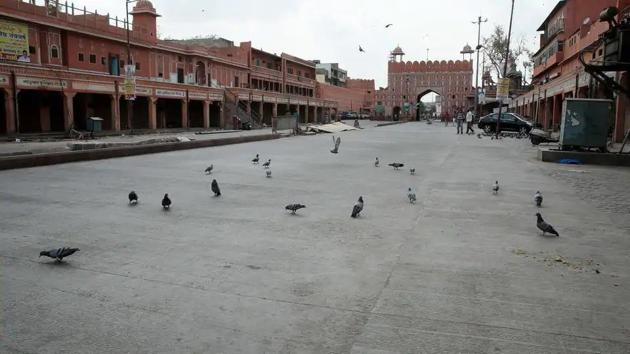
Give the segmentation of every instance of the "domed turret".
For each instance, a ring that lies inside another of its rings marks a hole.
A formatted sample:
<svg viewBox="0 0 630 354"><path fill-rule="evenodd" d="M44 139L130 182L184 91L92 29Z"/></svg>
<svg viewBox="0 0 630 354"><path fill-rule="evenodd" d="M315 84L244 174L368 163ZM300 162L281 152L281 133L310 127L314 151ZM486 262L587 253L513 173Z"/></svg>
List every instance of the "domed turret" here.
<svg viewBox="0 0 630 354"><path fill-rule="evenodd" d="M135 5L131 14L135 14L146 13L153 14L157 16L158 16L157 12L152 3L148 0L138 0Z"/></svg>
<svg viewBox="0 0 630 354"><path fill-rule="evenodd" d="M136 37L137 38L141 38L154 44L157 43L157 17L160 17L153 5L149 0L138 0L133 10L129 13L133 15L133 31Z"/></svg>
<svg viewBox="0 0 630 354"><path fill-rule="evenodd" d="M397 46L390 54L390 60L393 61L397 61L401 62L403 61L403 57L405 54L403 50L402 50L400 46Z"/></svg>

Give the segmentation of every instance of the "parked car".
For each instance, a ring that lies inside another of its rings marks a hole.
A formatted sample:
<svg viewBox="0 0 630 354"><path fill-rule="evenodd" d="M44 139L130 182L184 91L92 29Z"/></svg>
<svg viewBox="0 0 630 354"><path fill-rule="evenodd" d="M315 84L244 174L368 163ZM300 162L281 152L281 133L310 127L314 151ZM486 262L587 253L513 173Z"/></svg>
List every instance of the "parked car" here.
<svg viewBox="0 0 630 354"><path fill-rule="evenodd" d="M341 112L340 115L340 119L342 120L346 120L351 119L350 116L350 112Z"/></svg>
<svg viewBox="0 0 630 354"><path fill-rule="evenodd" d="M370 117L370 115L366 113L360 113L359 115L359 119L369 119Z"/></svg>
<svg viewBox="0 0 630 354"><path fill-rule="evenodd" d="M502 113L501 122L500 127L501 131L511 131L525 133L529 134L533 127L532 123L528 121L523 117L515 113ZM480 118L478 123L478 127L488 133L496 131L498 113L493 113Z"/></svg>

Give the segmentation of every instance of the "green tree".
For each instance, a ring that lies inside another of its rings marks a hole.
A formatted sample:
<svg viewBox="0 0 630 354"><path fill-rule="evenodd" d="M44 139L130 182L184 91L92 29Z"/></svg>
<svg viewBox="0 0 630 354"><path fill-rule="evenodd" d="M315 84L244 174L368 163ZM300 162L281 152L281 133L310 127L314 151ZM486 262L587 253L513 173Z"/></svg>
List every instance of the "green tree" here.
<svg viewBox="0 0 630 354"><path fill-rule="evenodd" d="M510 45L510 53L508 58L506 56L508 41L507 34L501 25L497 25L490 36L483 38L482 44L486 55L499 78L503 77L503 66L506 60L507 59L509 64L511 62L517 65L521 62L525 62L530 61L531 53L525 45L525 40L522 38L516 39L512 38Z"/></svg>
<svg viewBox="0 0 630 354"><path fill-rule="evenodd" d="M426 111L426 107L424 103L421 101L417 103L416 108L420 113L424 113Z"/></svg>

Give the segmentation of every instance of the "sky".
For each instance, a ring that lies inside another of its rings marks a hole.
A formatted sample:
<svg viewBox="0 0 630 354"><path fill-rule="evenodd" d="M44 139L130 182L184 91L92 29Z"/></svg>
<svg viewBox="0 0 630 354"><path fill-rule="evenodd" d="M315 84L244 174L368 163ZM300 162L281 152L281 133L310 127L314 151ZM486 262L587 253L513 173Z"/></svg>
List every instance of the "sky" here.
<svg viewBox="0 0 630 354"><path fill-rule="evenodd" d="M489 20L482 25L482 36L490 34L494 26L501 25L508 29L511 0L282 0L152 0L153 5L162 16L158 20L158 34L163 38L185 38L214 35L232 40L236 43L243 41L252 41L253 47L277 54L284 52L309 60L318 59L324 62L337 62L354 78L375 79L377 87L387 85L387 64L389 52L399 44L406 53L405 60L426 60L428 54L430 60L455 60L463 58L460 52L465 44L475 47L477 40L477 26L472 23L479 15ZM556 4L558 0L516 0L513 30L514 39L524 38L530 49L537 50L538 36L536 30ZM74 4L114 16L125 17L125 1L74 0ZM360 44L366 53L357 51ZM394 24L388 29L383 28L390 23Z"/></svg>

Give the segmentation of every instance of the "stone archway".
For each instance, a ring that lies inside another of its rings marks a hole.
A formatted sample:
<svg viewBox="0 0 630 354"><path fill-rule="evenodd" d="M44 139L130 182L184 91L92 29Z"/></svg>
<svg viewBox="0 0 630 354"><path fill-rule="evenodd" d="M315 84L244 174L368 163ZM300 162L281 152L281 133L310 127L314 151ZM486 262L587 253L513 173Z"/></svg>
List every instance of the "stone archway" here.
<svg viewBox="0 0 630 354"><path fill-rule="evenodd" d="M426 89L419 91L421 92L417 95L415 115L416 117L416 121L420 121L422 112L418 109L419 105L423 98L429 94L433 93L434 94L438 97L442 97L442 94L439 92L440 90L436 88L426 88ZM436 112L435 110L436 115L440 115L441 111L441 99L440 101L436 101L436 108L435 106Z"/></svg>
<svg viewBox="0 0 630 354"><path fill-rule="evenodd" d="M195 81L197 85L206 85L206 68L205 63L204 63L200 61L196 63L195 72Z"/></svg>

